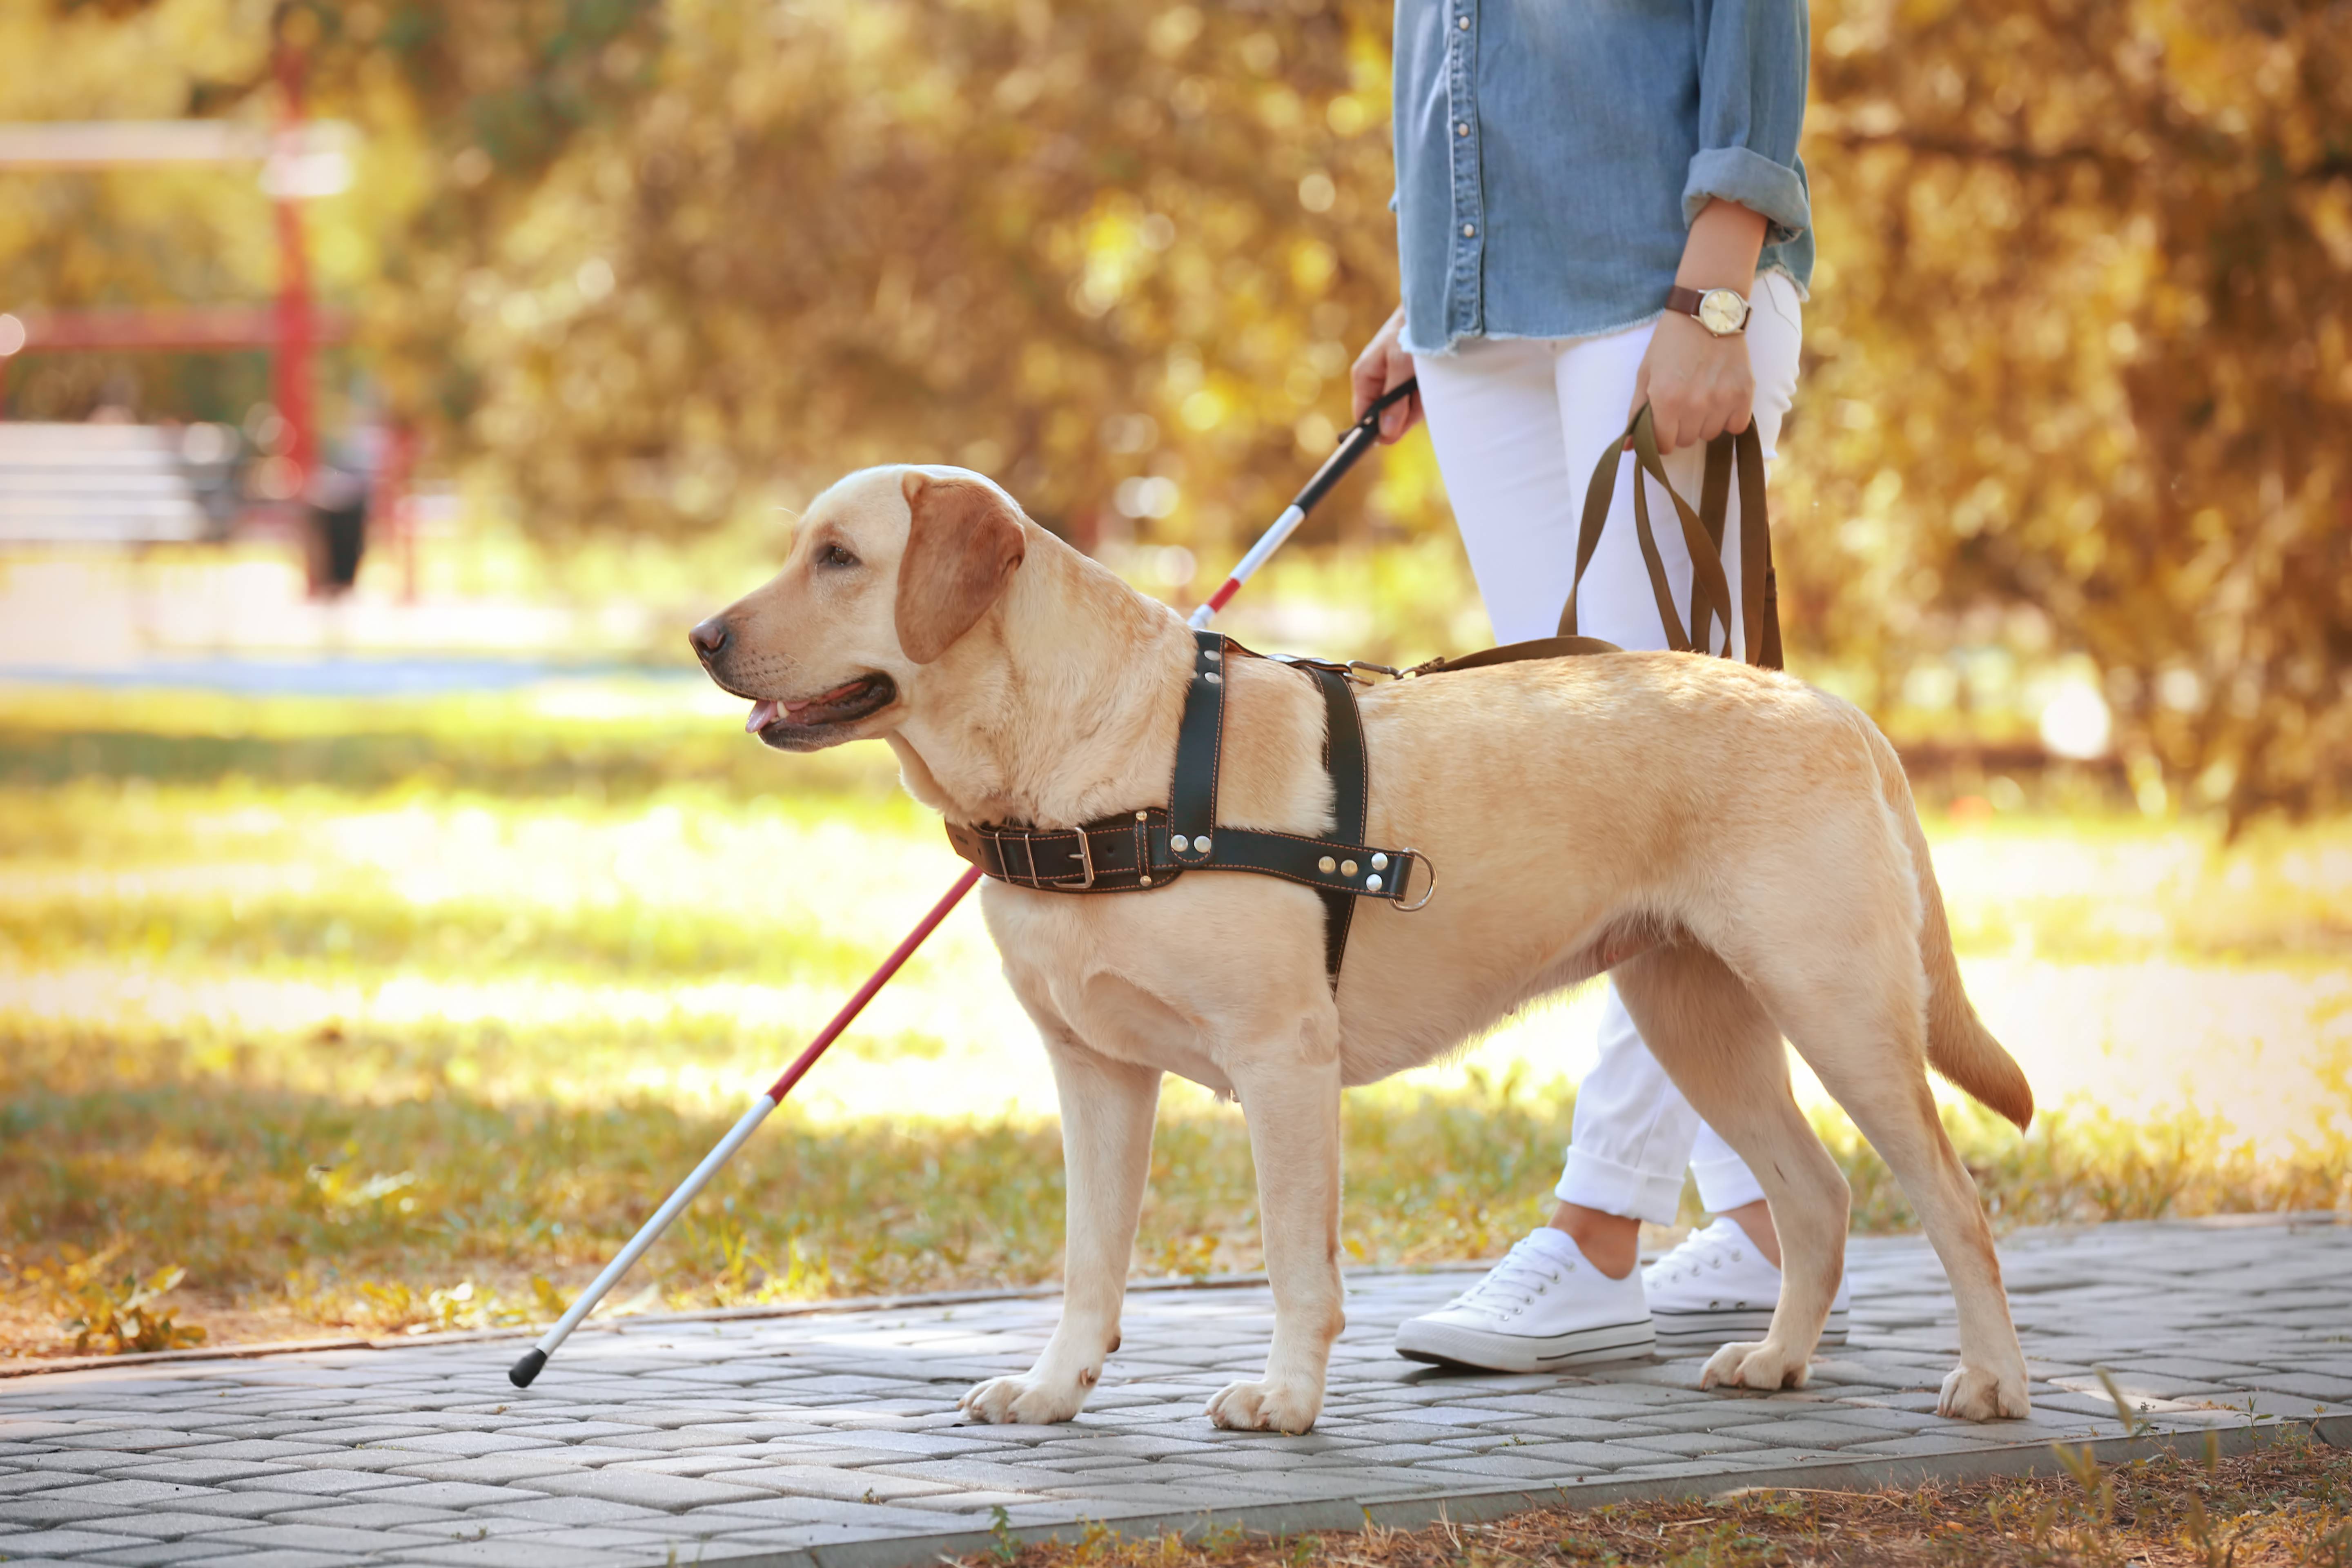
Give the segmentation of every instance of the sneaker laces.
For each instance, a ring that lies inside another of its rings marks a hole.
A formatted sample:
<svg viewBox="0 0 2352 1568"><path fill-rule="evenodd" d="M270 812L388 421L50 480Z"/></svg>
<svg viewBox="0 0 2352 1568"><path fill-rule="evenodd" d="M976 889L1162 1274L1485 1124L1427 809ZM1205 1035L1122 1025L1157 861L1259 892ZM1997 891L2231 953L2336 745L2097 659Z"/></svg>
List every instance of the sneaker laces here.
<svg viewBox="0 0 2352 1568"><path fill-rule="evenodd" d="M1719 1219L1704 1230L1692 1234L1653 1266L1663 1279L1673 1279L1710 1268L1719 1268L1727 1259L1741 1261L1743 1252L1753 1249L1752 1240L1733 1222Z"/></svg>
<svg viewBox="0 0 2352 1568"><path fill-rule="evenodd" d="M1548 1258L1528 1240L1523 1237L1489 1273L1447 1304L1451 1307L1474 1306L1487 1310L1506 1309L1514 1311L1523 1308L1551 1284L1559 1282L1575 1264Z"/></svg>

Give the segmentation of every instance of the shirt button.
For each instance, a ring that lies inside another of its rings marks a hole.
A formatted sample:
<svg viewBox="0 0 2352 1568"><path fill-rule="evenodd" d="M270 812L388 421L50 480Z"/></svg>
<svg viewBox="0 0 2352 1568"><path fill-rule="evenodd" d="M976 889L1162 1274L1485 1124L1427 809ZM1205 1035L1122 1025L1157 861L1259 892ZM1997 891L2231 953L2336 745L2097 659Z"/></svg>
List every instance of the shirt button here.
<svg viewBox="0 0 2352 1568"><path fill-rule="evenodd" d="M1469 17L1465 15L1457 18L1457 26L1459 30L1467 31L1471 25Z"/></svg>
<svg viewBox="0 0 2352 1568"><path fill-rule="evenodd" d="M1465 238L1475 237L1476 232L1475 225L1465 223L1462 227L1462 234Z"/></svg>
<svg viewBox="0 0 2352 1568"><path fill-rule="evenodd" d="M1456 128L1457 137L1466 137L1470 132L1470 125L1466 122L1458 122Z"/></svg>

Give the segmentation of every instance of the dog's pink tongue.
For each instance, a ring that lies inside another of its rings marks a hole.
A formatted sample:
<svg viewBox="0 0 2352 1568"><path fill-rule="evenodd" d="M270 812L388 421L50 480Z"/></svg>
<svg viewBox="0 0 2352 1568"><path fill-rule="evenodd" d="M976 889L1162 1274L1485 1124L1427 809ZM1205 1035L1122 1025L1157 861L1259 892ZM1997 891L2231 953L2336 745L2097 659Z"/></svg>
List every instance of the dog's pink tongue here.
<svg viewBox="0 0 2352 1568"><path fill-rule="evenodd" d="M779 710L779 704L772 700L763 700L756 703L751 710L745 728L747 732L757 733L776 718Z"/></svg>

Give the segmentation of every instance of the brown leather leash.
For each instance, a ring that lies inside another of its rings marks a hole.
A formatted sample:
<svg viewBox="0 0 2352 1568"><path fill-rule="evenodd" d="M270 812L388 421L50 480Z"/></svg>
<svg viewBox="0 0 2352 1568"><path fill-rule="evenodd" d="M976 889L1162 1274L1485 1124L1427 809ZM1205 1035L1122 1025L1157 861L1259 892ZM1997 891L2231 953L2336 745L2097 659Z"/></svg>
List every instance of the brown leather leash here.
<svg viewBox="0 0 2352 1568"><path fill-rule="evenodd" d="M1722 657L1731 657L1730 595L1721 559L1731 478L1736 465L1739 488L1744 662L1774 670L1783 667L1760 439L1753 421L1736 437L1727 432L1708 443L1699 506L1695 511L1668 481L1655 438L1652 411L1646 403L1600 459L1589 485L1579 531L1574 578L1554 637L1526 640L1453 658L1433 659L1392 674L1406 678L1541 658L1623 651L1614 644L1577 635L1579 590L1605 529L1622 452L1630 445L1638 462L1633 510L1637 537L1670 650L1713 652L1713 624L1719 616L1723 628ZM1673 501L1694 570L1691 597L1694 625L1686 629L1680 617L1652 524L1644 473L1654 479Z"/></svg>
<svg viewBox="0 0 2352 1568"><path fill-rule="evenodd" d="M1778 669L1780 653L1760 445L1755 427L1709 442L1699 507L1691 508L1667 480L1646 404L1595 467L1580 521L1574 578L1555 637L1528 640L1399 670L1363 663L1276 657L1317 681L1327 706L1325 766L1333 785L1336 820L1331 835L1307 836L1234 827L1217 820L1226 672L1232 657L1265 658L1220 634L1195 629L1196 657L1180 728L1169 803L1111 815L1071 829L947 823L947 835L956 853L992 879L1037 890L1079 895L1163 889L1190 869L1227 870L1275 876L1315 889L1325 903L1327 977L1336 993L1357 898L1380 898L1408 913L1424 907L1435 891L1435 866L1418 849L1375 847L1365 843L1370 768L1354 689L1366 670L1407 679L1526 660L1622 652L1616 645L1577 634L1577 595L1605 528L1622 450L1635 453L1634 513L1637 536L1671 650L1713 652L1715 622L1723 626L1722 657L1730 657L1733 619L1728 582L1720 561L1732 474L1738 468L1746 662ZM1691 626L1681 621L1654 534L1643 474L1654 478L1672 500L1694 568ZM1402 900L1415 868L1427 871L1426 889L1410 905Z"/></svg>

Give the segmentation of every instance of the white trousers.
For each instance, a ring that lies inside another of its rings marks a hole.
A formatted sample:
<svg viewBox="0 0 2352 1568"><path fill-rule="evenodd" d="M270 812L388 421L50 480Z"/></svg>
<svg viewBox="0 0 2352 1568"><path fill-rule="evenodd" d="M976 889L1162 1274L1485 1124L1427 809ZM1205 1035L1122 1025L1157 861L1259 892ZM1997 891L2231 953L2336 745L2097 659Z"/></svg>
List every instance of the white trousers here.
<svg viewBox="0 0 2352 1568"><path fill-rule="evenodd" d="M1420 392L1448 495L1498 643L1553 636L1571 582L1585 488L1608 443L1622 437L1653 324L1585 340L1472 340L1450 355L1416 357ZM1597 1064L1580 1087L1559 1200L1665 1226L1676 1218L1685 1166L1695 1171L1705 1206L1717 1213L1760 1199L1763 1192L1743 1162L1692 1110L1645 1046L1612 985L1606 995ZM1622 458L1608 526L1580 590L1579 632L1632 648L1664 648L1665 637L1636 537L1631 502L1638 468ZM1799 374L1801 301L1790 279L1772 272L1758 276L1747 340L1756 386L1755 418L1769 463ZM1647 480L1654 537L1687 626L1691 564L1670 502ZM1704 449L1688 447L1665 456L1665 469L1685 501L1698 502ZM1724 558L1736 616L1740 605L1737 485L1730 495Z"/></svg>

